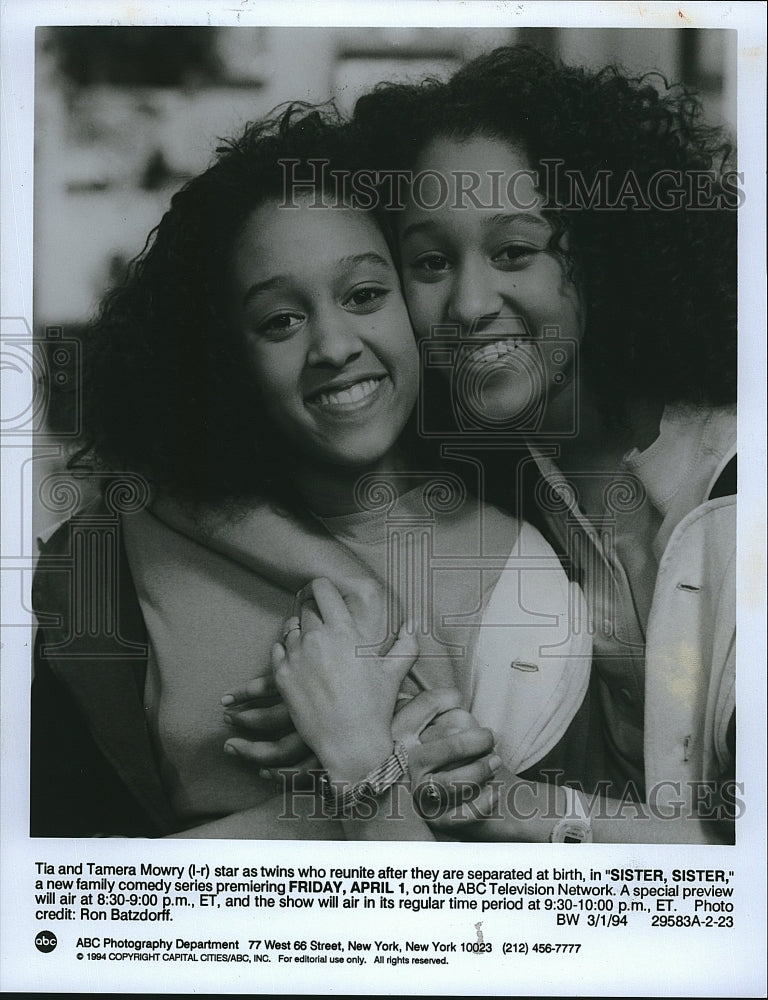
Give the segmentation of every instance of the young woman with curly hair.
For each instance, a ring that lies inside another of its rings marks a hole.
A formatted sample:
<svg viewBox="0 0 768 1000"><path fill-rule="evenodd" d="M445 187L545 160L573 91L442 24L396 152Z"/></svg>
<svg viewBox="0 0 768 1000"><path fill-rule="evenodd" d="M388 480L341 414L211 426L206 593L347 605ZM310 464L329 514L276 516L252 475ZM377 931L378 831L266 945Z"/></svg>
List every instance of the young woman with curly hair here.
<svg viewBox="0 0 768 1000"><path fill-rule="evenodd" d="M528 47L507 47L470 62L445 83L382 84L355 106L354 125L389 218L409 313L424 353L422 431L440 427L453 452L473 457L485 470L485 495L541 526L587 599L594 652L591 688L567 735L539 766L602 796L603 821L593 824L597 839L691 841L730 838L738 805L734 780L735 566L736 210L742 198L723 134L703 124L696 99L654 77L632 79L613 67L597 71L564 67ZM472 830L471 837L539 839L543 827L510 815Z"/></svg>
<svg viewBox="0 0 768 1000"><path fill-rule="evenodd" d="M410 797L421 783L442 808L469 790L477 816L492 803L484 782L504 763L512 772L534 762L556 743L582 699L588 679L589 640L570 633L568 614L580 597L537 529L476 502L448 467L425 466L409 449L408 428L418 389L418 353L386 237L373 214L351 206L311 172L320 156L336 171L356 168L349 130L315 112L292 109L275 120L251 127L178 193L123 285L108 297L86 343L85 436L80 465L89 457L97 473L142 476L153 498L116 516L113 489L58 529L43 549L33 591L38 619L32 723L32 833L47 836L130 835L271 838L432 838ZM307 742L328 774L330 813L322 815L310 790L281 795L258 770L259 750L236 736L260 716L263 730L284 735L279 749L300 757ZM312 601L285 622L297 586L322 573L346 583L386 576L387 559L403 559L404 576L392 582L392 608L351 595L348 604L330 580L313 582ZM423 595L407 566L426 535L442 572ZM301 195L285 204L284 169L289 162L305 182ZM329 646L342 656L306 675L300 664ZM508 643L477 639L489 613L492 636L507 635ZM418 664L395 714L399 688L418 654ZM509 721L495 755L489 729ZM544 637L557 653L538 664L537 649ZM510 642L526 670L508 670ZM249 704L222 695L247 688ZM378 808L358 809L375 788ZM291 570L300 555L314 572ZM401 603L409 614L402 632Z"/></svg>

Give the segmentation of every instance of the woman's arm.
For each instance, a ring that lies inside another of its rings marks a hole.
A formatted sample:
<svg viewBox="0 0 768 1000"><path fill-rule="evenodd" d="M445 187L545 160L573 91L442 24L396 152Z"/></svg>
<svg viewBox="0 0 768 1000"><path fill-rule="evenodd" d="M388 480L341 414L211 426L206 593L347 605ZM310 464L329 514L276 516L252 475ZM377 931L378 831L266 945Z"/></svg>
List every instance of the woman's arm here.
<svg viewBox="0 0 768 1000"><path fill-rule="evenodd" d="M388 595L383 585L365 564L315 522L279 511L267 502L254 502L247 511L229 515L208 512L197 517L185 506L166 496L153 498L152 513L165 524L194 541L206 546L253 570L266 579L290 591L296 591L312 579L322 576L332 581L350 608L360 629L373 640L386 641L385 619Z"/></svg>
<svg viewBox="0 0 768 1000"><path fill-rule="evenodd" d="M363 640L341 595L328 580L319 579L311 584L317 610L305 604L300 621L286 633L285 643L273 647L273 665L276 684L286 703L300 735L314 750L322 765L333 793L329 796L332 812L339 812L346 836L356 839L432 839L431 833L414 806L412 790L460 759L470 761L471 777L478 785L490 777L496 762L488 754L493 745L492 733L478 728L448 733L444 736L422 744L418 736L440 710L440 696L428 692L429 698L415 699L398 714L403 741L393 741L393 717L401 683L419 653L414 637L402 632L385 657L359 659L354 652ZM364 794L364 801L345 809L345 795L355 797L364 782L381 779L383 770L388 777L381 795Z"/></svg>
<svg viewBox="0 0 768 1000"><path fill-rule="evenodd" d="M166 839L221 839L290 840L346 840L341 824L322 814L319 801L313 793L306 791L300 794L288 792L276 795L256 807L226 816L177 833Z"/></svg>
<svg viewBox="0 0 768 1000"><path fill-rule="evenodd" d="M458 809L431 822L434 829L463 840L494 842L517 842L542 843L550 841L557 825L564 819L578 819L575 811L568 811L565 789L552 783L530 782L500 771L492 782L497 791L495 807L489 817L470 822ZM679 806L650 807L647 803L581 795L583 811L590 816L591 839L597 843L676 844L723 844L722 830L723 822L701 818L690 802L680 802Z"/></svg>
<svg viewBox="0 0 768 1000"><path fill-rule="evenodd" d="M320 796L319 770L313 773L314 786L299 785L286 773L282 790L261 805L172 835L177 839L216 838L228 839L427 840L434 838L412 803L431 786L438 791L438 802L428 801L431 816L436 808L441 811L460 794L473 797L473 817L488 815L493 806L494 790L488 783L499 761L488 754L492 747L492 734L473 725L467 726L457 705L459 695L454 689L436 689L416 696L396 714L389 738L379 743L379 753L384 755L380 761L366 739L362 751L337 750L326 758L331 762L328 775L339 792L371 772L390 755L393 737L405 745L408 761L409 781L398 781L377 798L366 797L359 810L340 820L332 819Z"/></svg>

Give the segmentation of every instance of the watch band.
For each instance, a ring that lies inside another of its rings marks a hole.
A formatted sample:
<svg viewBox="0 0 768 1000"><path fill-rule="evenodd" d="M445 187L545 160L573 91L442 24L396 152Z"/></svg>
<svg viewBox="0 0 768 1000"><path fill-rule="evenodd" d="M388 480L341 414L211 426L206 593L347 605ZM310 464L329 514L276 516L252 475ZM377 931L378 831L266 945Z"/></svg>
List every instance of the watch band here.
<svg viewBox="0 0 768 1000"><path fill-rule="evenodd" d="M566 815L556 823L550 836L550 843L591 843L593 839L590 816L585 808L581 794L568 786L562 786L566 796Z"/></svg>
<svg viewBox="0 0 768 1000"><path fill-rule="evenodd" d="M325 773L321 779L321 789L323 801L334 819L350 818L354 813L355 807L366 798L375 798L381 795L404 776L408 774L408 761L406 749L401 741L395 741L393 745L393 753L381 764L359 781L351 785L347 785L340 791L329 780Z"/></svg>

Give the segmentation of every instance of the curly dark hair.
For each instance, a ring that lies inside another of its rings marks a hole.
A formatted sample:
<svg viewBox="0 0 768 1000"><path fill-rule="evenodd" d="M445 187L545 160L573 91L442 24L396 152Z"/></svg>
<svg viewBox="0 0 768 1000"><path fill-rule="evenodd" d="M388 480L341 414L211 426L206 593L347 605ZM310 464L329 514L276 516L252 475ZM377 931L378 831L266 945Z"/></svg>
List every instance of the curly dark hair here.
<svg viewBox="0 0 768 1000"><path fill-rule="evenodd" d="M268 423L249 377L242 339L229 320L226 307L231 248L250 213L269 197L283 198L285 170L280 161L298 160L292 175L299 180L312 179L316 190L330 185L329 174L311 165L312 159L326 161L326 171L352 168L354 147L335 109L293 104L268 119L248 126L241 136L220 147L213 165L174 195L170 207L131 266L124 284L108 295L85 336L84 446L70 465L76 468L90 460L109 470L132 470L172 495L188 501L213 504L256 496L296 506L287 476L289 452Z"/></svg>
<svg viewBox="0 0 768 1000"><path fill-rule="evenodd" d="M613 66L597 71L561 65L530 46L501 47L464 65L446 83L431 79L419 84L382 84L357 101L353 119L360 144L368 150L370 165L381 171L411 169L430 140L484 135L523 145L553 208L556 224L551 249L558 249L564 227L569 231L569 263L583 286L587 307L587 326L582 352L583 368L607 418L622 419L624 401L633 393L668 402L720 405L736 401L736 211L742 196L729 165L731 146L722 130L705 125L697 98L682 87L670 87L658 73L634 79ZM661 178L658 192L671 208L652 203L633 210L631 197L607 211L545 183L554 177L553 161L559 161L559 177L578 176L588 189L604 177L608 204L615 204L630 173L640 195ZM684 185L675 205L673 189L679 177ZM685 186L699 178L691 194Z"/></svg>

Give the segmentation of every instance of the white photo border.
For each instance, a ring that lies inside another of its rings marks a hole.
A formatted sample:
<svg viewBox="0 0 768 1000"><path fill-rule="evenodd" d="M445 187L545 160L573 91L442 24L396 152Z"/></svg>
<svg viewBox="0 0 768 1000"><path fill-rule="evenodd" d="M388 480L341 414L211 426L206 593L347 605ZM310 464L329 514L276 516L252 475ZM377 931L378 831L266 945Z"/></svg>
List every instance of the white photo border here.
<svg viewBox="0 0 768 1000"><path fill-rule="evenodd" d="M632 937L595 932L584 956L511 962L499 956L462 965L455 975L369 964L354 975L342 966L336 975L324 966L321 984L312 966L263 965L254 973L235 966L94 966L72 960L73 947L59 960L36 949L31 888L35 863L43 858L71 864L88 858L98 845L98 857L122 864L132 859L185 864L197 856L255 860L267 856L273 865L338 863L453 868L470 865L481 852L483 867L574 864L569 846L429 844L346 844L343 862L334 844L221 842L83 841L33 841L28 837L29 675L31 624L2 629L1 881L0 920L4 940L0 978L1 989L40 992L392 993L486 995L500 994L539 995L760 996L764 993L766 776L765 505L765 123L766 43L764 3L580 3L492 3L443 0L332 2L249 0L234 4L225 0L137 0L129 5L103 0L3 0L2 9L2 323L32 322L35 26L59 24L125 25L198 24L224 26L514 26L666 29L692 27L728 28L738 32L738 108L739 170L745 173L746 206L739 212L739 375L738 430L742 460L739 473L738 582L739 606L737 777L745 782L746 813L739 821L736 847L591 845L589 864L653 868L657 864L734 869L739 890L739 919L733 932L650 932ZM31 521L9 479L30 470L28 445L3 439L2 620L30 620L28 559L32 552ZM297 914L274 915L274 936L317 935L317 926ZM413 923L413 934L457 934L452 922ZM400 916L376 932L385 939L410 923ZM355 921L375 933L377 924L359 913ZM265 925L251 918L252 936L263 937Z"/></svg>

